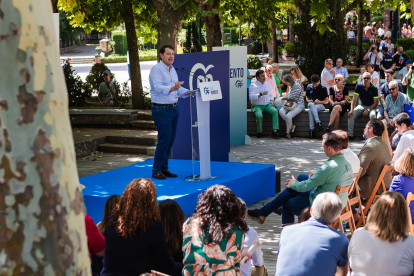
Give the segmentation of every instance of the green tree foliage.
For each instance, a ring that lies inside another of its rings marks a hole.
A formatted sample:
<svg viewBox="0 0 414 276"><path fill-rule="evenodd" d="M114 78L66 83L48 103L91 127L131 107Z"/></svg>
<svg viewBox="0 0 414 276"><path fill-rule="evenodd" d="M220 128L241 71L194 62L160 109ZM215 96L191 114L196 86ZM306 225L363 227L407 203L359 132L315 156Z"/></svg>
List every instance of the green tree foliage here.
<svg viewBox="0 0 414 276"><path fill-rule="evenodd" d="M255 55L249 55L247 56L249 59L247 63L247 68L250 69L260 69L262 65L260 59Z"/></svg>
<svg viewBox="0 0 414 276"><path fill-rule="evenodd" d="M320 74L324 66L324 60L329 57L335 61L338 58L345 60L348 52L347 39L346 32L343 26L343 18L345 18L346 10L342 8L347 5L347 0L325 0L323 6L324 11L329 10L329 15L324 18L323 24L316 24L310 23L315 13L312 9L314 6L311 0L293 0L298 10L299 18L302 24L295 24L294 29L294 33L298 36L299 43L296 47L296 53L302 57L298 61L298 65L304 74L309 79L312 74Z"/></svg>
<svg viewBox="0 0 414 276"><path fill-rule="evenodd" d="M70 64L66 64L66 65L63 69L68 93L69 105L71 107L86 106L86 100L90 99L92 92L91 86L81 80L80 76L76 74L75 70L74 70Z"/></svg>
<svg viewBox="0 0 414 276"><path fill-rule="evenodd" d="M79 27L75 27L71 25L69 20L65 12L61 10L59 11L60 21L60 39L62 40L63 44L67 44L72 41L76 41L76 42L80 43L79 38L78 40L77 35L84 32L83 28Z"/></svg>
<svg viewBox="0 0 414 276"><path fill-rule="evenodd" d="M200 42L198 25L197 25L196 21L193 21L192 24L191 32L192 40L192 44L193 42L195 52L201 52L203 51L202 46Z"/></svg>
<svg viewBox="0 0 414 276"><path fill-rule="evenodd" d="M395 46L402 46L405 51L408 50L414 50L414 42L413 38L399 38L396 43Z"/></svg>
<svg viewBox="0 0 414 276"><path fill-rule="evenodd" d="M191 37L192 32L191 31L192 26L191 22L188 22L187 25L186 40L184 44L183 51L185 53L190 53L192 42Z"/></svg>

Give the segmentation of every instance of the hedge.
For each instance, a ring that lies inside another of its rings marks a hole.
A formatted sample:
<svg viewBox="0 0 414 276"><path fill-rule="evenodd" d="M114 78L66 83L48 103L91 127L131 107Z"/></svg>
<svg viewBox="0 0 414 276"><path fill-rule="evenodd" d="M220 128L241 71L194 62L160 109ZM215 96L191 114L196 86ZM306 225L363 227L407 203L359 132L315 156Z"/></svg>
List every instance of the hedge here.
<svg viewBox="0 0 414 276"><path fill-rule="evenodd" d="M101 60L102 62L107 63L120 63L127 62L127 56L110 56L106 57L102 57ZM145 61L156 60L157 58L156 54L154 55L140 55L139 61Z"/></svg>
<svg viewBox="0 0 414 276"><path fill-rule="evenodd" d="M112 34L112 38L115 43L114 48L115 53L121 55L126 55L128 50L128 48L126 34L125 32L113 32Z"/></svg>
<svg viewBox="0 0 414 276"><path fill-rule="evenodd" d="M260 69L262 66L261 62L257 56L255 55L247 55L247 56L249 59L247 64L247 68L250 69Z"/></svg>
<svg viewBox="0 0 414 276"><path fill-rule="evenodd" d="M395 44L395 48L397 48L397 46L402 46L404 50L404 52L408 50L414 50L414 39L412 38L399 38L398 40L397 38L397 43Z"/></svg>
<svg viewBox="0 0 414 276"><path fill-rule="evenodd" d="M414 50L404 50L404 54L406 54L408 58L409 59L414 60Z"/></svg>

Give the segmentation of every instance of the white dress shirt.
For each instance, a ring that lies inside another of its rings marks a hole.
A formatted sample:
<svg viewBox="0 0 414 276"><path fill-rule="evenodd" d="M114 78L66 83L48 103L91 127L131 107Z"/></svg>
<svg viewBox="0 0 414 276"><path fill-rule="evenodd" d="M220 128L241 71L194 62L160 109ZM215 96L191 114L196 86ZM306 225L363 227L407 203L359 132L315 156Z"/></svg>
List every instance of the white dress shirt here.
<svg viewBox="0 0 414 276"><path fill-rule="evenodd" d="M392 160L393 162L397 160L402 155L405 150L406 149L410 147L414 148L414 130L410 130L403 133L401 138L394 153L393 159Z"/></svg>
<svg viewBox="0 0 414 276"><path fill-rule="evenodd" d="M263 266L264 262L263 255L263 253L260 247L252 254L252 259L250 262L244 263L240 265L242 276L251 276L251 272L252 270L251 266ZM244 245L243 250L248 251L251 246L259 240L257 233L251 226L248 231L245 235Z"/></svg>
<svg viewBox="0 0 414 276"><path fill-rule="evenodd" d="M269 104L272 99L273 102L273 95L269 83L265 81L263 84L259 81L258 80L256 81L250 85L249 90L249 96L252 105L265 105ZM268 95L263 95L259 97L260 93L263 93L264 91L268 91Z"/></svg>
<svg viewBox="0 0 414 276"><path fill-rule="evenodd" d="M354 173L358 173L360 169L360 160L356 154L351 150L347 148L348 149L343 149L341 152L347 160L351 165L353 172Z"/></svg>

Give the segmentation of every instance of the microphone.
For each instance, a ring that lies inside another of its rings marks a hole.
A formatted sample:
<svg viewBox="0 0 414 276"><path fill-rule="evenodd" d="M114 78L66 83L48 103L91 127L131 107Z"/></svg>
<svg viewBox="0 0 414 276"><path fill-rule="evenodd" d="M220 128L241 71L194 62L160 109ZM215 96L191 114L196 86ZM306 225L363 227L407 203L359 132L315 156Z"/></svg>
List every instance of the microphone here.
<svg viewBox="0 0 414 276"><path fill-rule="evenodd" d="M182 70L175 68L175 70L186 74L192 76L196 75L205 77L205 76L198 74L194 72L192 72L186 69L182 68ZM187 71L189 72L186 72Z"/></svg>

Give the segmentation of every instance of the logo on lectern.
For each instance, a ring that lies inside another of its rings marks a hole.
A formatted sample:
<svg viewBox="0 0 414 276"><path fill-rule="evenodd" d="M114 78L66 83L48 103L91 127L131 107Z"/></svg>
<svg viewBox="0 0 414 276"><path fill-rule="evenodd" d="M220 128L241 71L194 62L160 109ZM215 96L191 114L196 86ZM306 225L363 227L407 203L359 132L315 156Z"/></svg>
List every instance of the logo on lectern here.
<svg viewBox="0 0 414 276"><path fill-rule="evenodd" d="M204 88L204 92L207 96L209 93L209 88L207 87Z"/></svg>
<svg viewBox="0 0 414 276"><path fill-rule="evenodd" d="M243 86L243 81L242 80L238 80L235 82L235 86L238 88L244 87Z"/></svg>
<svg viewBox="0 0 414 276"><path fill-rule="evenodd" d="M212 74L207 74L207 73L210 69L214 67L214 65L211 65L211 64L206 67L201 63L197 63L192 67L190 76L189 77L189 82L190 90L192 90L194 89L193 84L193 76L196 75L197 77L197 88L201 87L198 85L202 82L209 82L213 81L213 77ZM196 74L194 73L198 70L200 69L204 72L204 76L201 74Z"/></svg>

